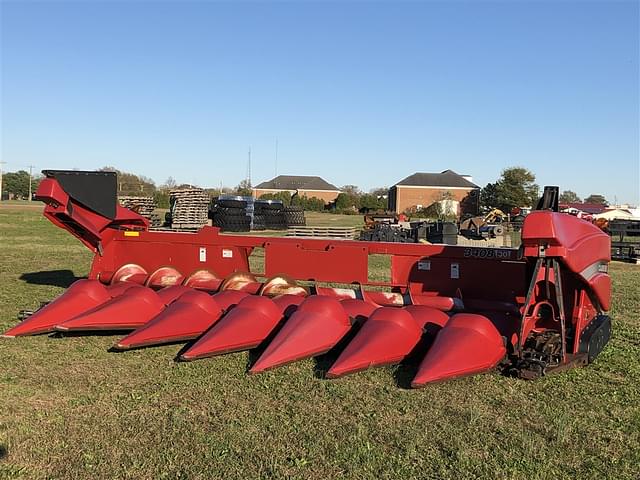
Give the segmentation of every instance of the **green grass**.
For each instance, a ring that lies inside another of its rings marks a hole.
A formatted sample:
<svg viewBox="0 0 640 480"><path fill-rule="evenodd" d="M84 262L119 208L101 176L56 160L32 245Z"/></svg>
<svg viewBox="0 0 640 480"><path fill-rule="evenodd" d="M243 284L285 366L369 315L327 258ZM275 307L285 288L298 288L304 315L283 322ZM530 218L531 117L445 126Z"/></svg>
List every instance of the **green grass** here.
<svg viewBox="0 0 640 480"><path fill-rule="evenodd" d="M305 212L305 214L307 225L314 226L354 227L360 229L364 227L363 215L360 214L356 215L340 215L328 213L316 212Z"/></svg>
<svg viewBox="0 0 640 480"><path fill-rule="evenodd" d="M397 385L406 373L401 367L379 368L332 382L317 377L312 359L252 377L245 374L248 356L245 352L186 364L172 361L180 346L159 347L118 354L107 352L118 336L54 338L43 336L0 341L0 478L106 479L117 478L153 479L354 478L396 478L638 479L640 468L640 266L613 263L611 269L614 285L614 337L594 365L529 382L487 374L410 391ZM68 234L48 223L37 210L0 207L0 331L14 324L17 311L59 294L64 288L53 285L87 273L91 254ZM318 220L361 223L361 217L332 217L319 214Z"/></svg>
<svg viewBox="0 0 640 480"><path fill-rule="evenodd" d="M319 212L305 212L306 224L308 226L312 226L325 227L329 226L336 227L350 227L355 228L358 233L364 226L363 215L341 215ZM254 231L244 234L248 235L271 236L280 236L284 234L283 231L273 230L268 230L266 231Z"/></svg>

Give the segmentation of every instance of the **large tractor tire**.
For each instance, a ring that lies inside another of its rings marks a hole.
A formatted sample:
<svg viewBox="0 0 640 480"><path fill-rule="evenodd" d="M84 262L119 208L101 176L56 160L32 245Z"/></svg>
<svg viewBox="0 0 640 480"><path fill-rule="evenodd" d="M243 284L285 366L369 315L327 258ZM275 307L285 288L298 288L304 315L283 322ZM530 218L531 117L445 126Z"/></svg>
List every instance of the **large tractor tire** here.
<svg viewBox="0 0 640 480"><path fill-rule="evenodd" d="M266 228L272 230L282 230L287 228L284 213L280 210L268 209L264 211L265 221Z"/></svg>
<svg viewBox="0 0 640 480"><path fill-rule="evenodd" d="M283 208L286 226L302 226L306 225L306 221L303 208L301 206L294 205Z"/></svg>
<svg viewBox="0 0 640 480"><path fill-rule="evenodd" d="M225 215L223 220L224 226L223 231L236 232L246 232L250 230L250 217L243 215Z"/></svg>
<svg viewBox="0 0 640 480"><path fill-rule="evenodd" d="M227 199L218 199L216 203L218 207L235 208L246 209L247 205L247 202L243 200Z"/></svg>
<svg viewBox="0 0 640 480"><path fill-rule="evenodd" d="M235 207L229 207L220 206L216 207L216 212L220 214L227 215L246 215L246 213L245 208Z"/></svg>
<svg viewBox="0 0 640 480"><path fill-rule="evenodd" d="M245 232L250 230L251 218L244 213L238 214L231 214L216 212L213 217L213 225L220 228L224 232Z"/></svg>
<svg viewBox="0 0 640 480"><path fill-rule="evenodd" d="M266 203L266 202L261 204L262 207L264 211L271 210L278 211L282 210L283 207L281 203Z"/></svg>
<svg viewBox="0 0 640 480"><path fill-rule="evenodd" d="M261 213L255 213L254 211L253 222L253 230L265 230L266 228L266 224L265 215Z"/></svg>

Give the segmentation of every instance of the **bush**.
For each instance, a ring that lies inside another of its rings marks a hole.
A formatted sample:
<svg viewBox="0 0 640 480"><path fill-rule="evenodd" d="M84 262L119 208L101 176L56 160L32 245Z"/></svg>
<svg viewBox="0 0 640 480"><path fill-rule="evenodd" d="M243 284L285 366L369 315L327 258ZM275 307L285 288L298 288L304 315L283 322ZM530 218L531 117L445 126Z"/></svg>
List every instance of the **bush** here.
<svg viewBox="0 0 640 480"><path fill-rule="evenodd" d="M170 207L169 202L169 195L167 191L164 191L158 190L154 192L153 197L157 207L158 208L168 209Z"/></svg>
<svg viewBox="0 0 640 480"><path fill-rule="evenodd" d="M342 192L336 197L335 202L335 207L337 211L343 211L349 209L349 208L357 210L360 206L359 197L352 193L348 193Z"/></svg>
<svg viewBox="0 0 640 480"><path fill-rule="evenodd" d="M388 205L387 199L381 196L370 194L364 194L359 197L358 208L361 209L368 209L371 211L386 210Z"/></svg>
<svg viewBox="0 0 640 480"><path fill-rule="evenodd" d="M306 211L324 211L325 207L325 203L323 200L316 197L308 197L296 195L291 199L290 205L298 205L302 207Z"/></svg>
<svg viewBox="0 0 640 480"><path fill-rule="evenodd" d="M290 192L286 191L280 191L282 192L262 194L259 198L261 200L281 200L284 206L289 206L292 202L292 198Z"/></svg>

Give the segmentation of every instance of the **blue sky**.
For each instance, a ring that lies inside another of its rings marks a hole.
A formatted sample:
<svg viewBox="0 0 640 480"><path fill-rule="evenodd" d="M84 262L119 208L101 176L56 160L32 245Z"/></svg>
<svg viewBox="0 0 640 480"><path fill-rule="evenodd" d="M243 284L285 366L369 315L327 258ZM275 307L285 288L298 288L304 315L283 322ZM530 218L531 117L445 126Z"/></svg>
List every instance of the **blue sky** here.
<svg viewBox="0 0 640 480"><path fill-rule="evenodd" d="M107 165L148 176L161 183L170 177L204 186L235 185L246 176L247 151L251 147L253 184L274 177L276 137L279 145L278 173L318 175L337 185L356 184L365 189L390 185L414 172L452 170L471 175L480 186L496 179L503 168L517 164L533 170L540 184L558 184L579 194L602 193L611 201L639 203L639 2L461 2L375 3L51 2L2 2L2 158L8 171L34 164L38 168L96 168Z"/></svg>

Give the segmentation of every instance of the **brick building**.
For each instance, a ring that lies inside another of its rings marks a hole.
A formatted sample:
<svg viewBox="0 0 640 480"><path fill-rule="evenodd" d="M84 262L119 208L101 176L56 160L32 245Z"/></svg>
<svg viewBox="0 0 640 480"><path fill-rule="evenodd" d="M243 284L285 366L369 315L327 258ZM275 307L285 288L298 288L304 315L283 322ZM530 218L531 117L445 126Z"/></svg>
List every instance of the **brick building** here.
<svg viewBox="0 0 640 480"><path fill-rule="evenodd" d="M446 198L456 201L460 206L460 213L477 213L479 198L480 187L471 181L471 177L458 174L451 170L446 170L440 173L414 173L392 186L389 191L389 210L400 213L412 208L425 208Z"/></svg>
<svg viewBox="0 0 640 480"><path fill-rule="evenodd" d="M253 187L253 194L255 198L259 198L262 194L272 194L285 191L290 193L292 196L295 194L309 198L315 197L321 199L326 203L330 203L339 195L340 191L337 187L318 176L304 176L280 175L272 179L261 183Z"/></svg>

